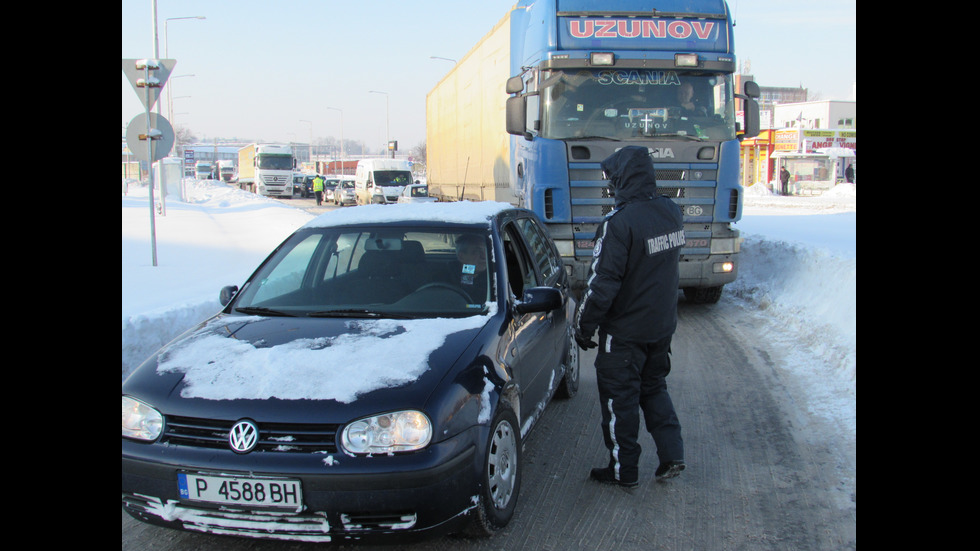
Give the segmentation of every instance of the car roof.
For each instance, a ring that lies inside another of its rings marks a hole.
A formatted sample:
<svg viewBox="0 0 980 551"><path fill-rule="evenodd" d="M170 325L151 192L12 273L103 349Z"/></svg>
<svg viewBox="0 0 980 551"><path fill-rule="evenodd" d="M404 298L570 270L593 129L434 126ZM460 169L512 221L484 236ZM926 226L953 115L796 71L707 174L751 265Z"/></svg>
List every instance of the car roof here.
<svg viewBox="0 0 980 551"><path fill-rule="evenodd" d="M353 208L331 211L323 214L305 224L302 228L311 228L386 223L423 222L427 225L440 225L448 223L490 226L493 218L508 210L521 210L508 203L488 201L473 202L469 201L445 202L357 206Z"/></svg>

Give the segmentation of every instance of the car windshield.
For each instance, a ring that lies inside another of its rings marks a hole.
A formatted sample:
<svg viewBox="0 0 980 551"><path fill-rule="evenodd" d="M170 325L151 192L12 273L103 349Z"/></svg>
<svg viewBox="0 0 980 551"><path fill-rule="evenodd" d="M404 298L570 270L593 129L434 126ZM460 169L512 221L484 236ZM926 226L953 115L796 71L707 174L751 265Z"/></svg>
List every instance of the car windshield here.
<svg viewBox="0 0 980 551"><path fill-rule="evenodd" d="M711 74L666 70L604 70L544 71L541 76L541 137L558 139L593 138L628 139L657 138L665 136L717 140L731 140L735 138L735 119L731 79L724 74Z"/></svg>
<svg viewBox="0 0 980 551"><path fill-rule="evenodd" d="M374 181L377 186L403 186L411 183L411 173L407 171L385 170L376 170L374 173Z"/></svg>
<svg viewBox="0 0 980 551"><path fill-rule="evenodd" d="M232 305L234 310L245 314L322 317L457 317L483 313L495 298L492 282L493 265L488 260L489 235L486 231L400 226L303 228L292 235L252 277Z"/></svg>

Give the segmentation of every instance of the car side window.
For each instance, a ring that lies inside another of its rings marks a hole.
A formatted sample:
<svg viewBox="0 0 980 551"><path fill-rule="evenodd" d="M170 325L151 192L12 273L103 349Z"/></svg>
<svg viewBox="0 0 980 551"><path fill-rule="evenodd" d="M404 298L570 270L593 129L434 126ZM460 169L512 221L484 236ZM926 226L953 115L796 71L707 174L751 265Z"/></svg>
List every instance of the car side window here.
<svg viewBox="0 0 980 551"><path fill-rule="evenodd" d="M502 242L504 250L509 284L511 293L519 299L523 297L524 290L538 285L538 280L528 254L523 244L519 231L513 223L509 223L504 226L502 233Z"/></svg>
<svg viewBox="0 0 980 551"><path fill-rule="evenodd" d="M534 263L546 284L553 283L554 277L561 268L561 261L555 257L554 251L548 238L532 218L522 218L517 221L517 225L528 245Z"/></svg>

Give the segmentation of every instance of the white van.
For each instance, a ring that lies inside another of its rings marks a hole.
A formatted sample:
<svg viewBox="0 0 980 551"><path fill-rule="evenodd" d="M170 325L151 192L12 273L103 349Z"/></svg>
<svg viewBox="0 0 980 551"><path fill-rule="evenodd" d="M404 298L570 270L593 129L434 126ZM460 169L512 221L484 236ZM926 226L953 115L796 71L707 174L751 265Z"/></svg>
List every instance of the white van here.
<svg viewBox="0 0 980 551"><path fill-rule="evenodd" d="M385 203L396 203L404 187L413 183L410 162L406 160L386 159L370 159L359 161L356 168L355 177L355 192L358 204Z"/></svg>

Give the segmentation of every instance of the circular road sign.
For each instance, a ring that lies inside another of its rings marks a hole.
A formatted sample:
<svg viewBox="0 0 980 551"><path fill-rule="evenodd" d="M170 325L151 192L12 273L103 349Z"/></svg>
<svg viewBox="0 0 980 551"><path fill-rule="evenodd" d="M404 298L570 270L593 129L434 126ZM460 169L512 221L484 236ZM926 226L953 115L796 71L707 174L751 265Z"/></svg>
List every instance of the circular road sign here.
<svg viewBox="0 0 980 551"><path fill-rule="evenodd" d="M157 138L153 140L153 158L150 160L149 149L149 140L139 138L147 135L147 118L145 113L137 115L128 125L126 135L127 145L131 152L141 161L155 162L169 155L174 145L175 135L173 128L167 119L155 113L150 112L150 123Z"/></svg>

